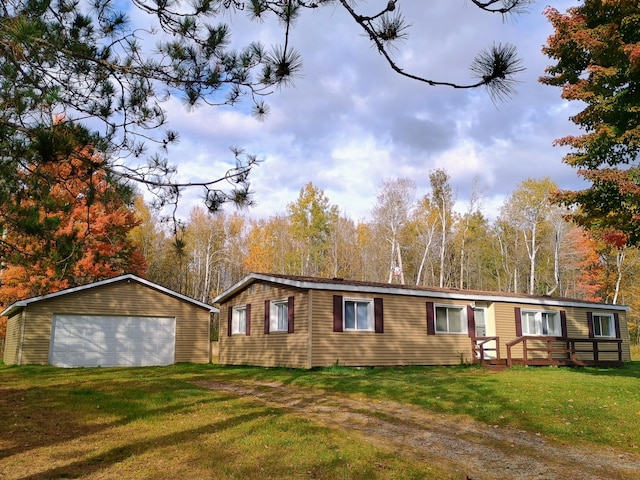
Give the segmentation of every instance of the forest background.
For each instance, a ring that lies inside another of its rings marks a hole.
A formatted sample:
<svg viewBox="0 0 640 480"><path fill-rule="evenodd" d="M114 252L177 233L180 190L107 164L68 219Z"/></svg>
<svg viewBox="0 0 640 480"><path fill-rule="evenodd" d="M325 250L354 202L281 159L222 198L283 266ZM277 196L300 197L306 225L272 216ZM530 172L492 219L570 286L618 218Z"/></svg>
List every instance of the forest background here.
<svg viewBox="0 0 640 480"><path fill-rule="evenodd" d="M632 306L628 318L632 344L639 345L640 291L633 280L640 269L640 250L625 243L626 237L607 230L587 230L571 222L568 209L552 201L559 187L548 178L526 180L516 185L494 219L488 217L484 203L486 191L478 177L470 187L469 201L460 210L457 194L451 187L449 174L442 168L427 172L430 188L427 192L418 191L413 180L404 178L382 180L378 186L376 201L367 220L355 220L328 199L323 190L309 182L300 190L297 200L267 218L252 218L250 209L210 212L200 205L193 208L185 221L176 223L151 206L135 189L112 179L101 169L99 156L87 183L68 173L84 166L67 160L52 164L56 178L68 176L67 182L58 182L43 201L19 201L15 213L26 227L18 234L6 230L3 240L14 254L6 255L0 288L0 303L5 307L17 300L130 272L205 303L252 272L324 277L442 288L508 292L571 298ZM35 181L38 190L46 174L25 177L25 186ZM4 336L6 317L0 327L0 337ZM15 194L30 197L27 188Z"/></svg>
<svg viewBox="0 0 640 480"><path fill-rule="evenodd" d="M235 164L208 181L180 183L166 152L180 137L170 129L161 103L176 95L191 109L199 104L248 108L260 119L270 111L264 100L276 89L289 86L302 68L302 58L289 42L291 29L302 12L311 12L323 6L343 8L396 73L430 86L464 89L486 88L493 102L510 97L524 68L513 45L498 43L479 53L469 67L475 79L463 85L410 74L398 66L390 52L406 39L409 22L399 11L398 0L384 2L377 14L360 14L347 0L226 2L195 2L184 11L179 3L136 2L136 7L159 27L132 28L129 12L118 11L118 2L64 2L10 0L2 3L0 38L0 196L0 302L4 307L18 300L130 272L207 303L250 271L353 279L434 287L549 295L631 305L629 318L633 341L638 342L637 294L633 284L640 242L640 166L640 118L638 114L640 75L640 14L636 1L602 2L587 0L563 14L549 6L543 12L555 30L542 50L554 62L539 81L561 88L564 100L578 101L585 109L569 118L585 133L559 138L555 144L572 148L563 160L592 185L581 191L562 191L548 178L526 180L516 186L493 219L487 216L483 203L486 193L479 180L470 185L465 208L454 210L456 196L446 169L418 171L415 177L382 179L368 220L353 220L310 181L282 212L258 219L221 209L228 204L249 207L254 203L248 176L260 160L240 148L233 149ZM209 21L242 12L246 6L252 20L277 19L284 41L268 50L254 41L237 50L230 44L230 26ZM205 189L203 207L193 209L185 222L170 214L168 223L159 213L177 209L179 199L193 186ZM534 2L527 0L472 1L482 12L504 16L522 13ZM418 191L415 181L429 178L429 191ZM156 201L147 205L140 193L145 187ZM154 49L145 48L149 39L158 40Z"/></svg>
<svg viewBox="0 0 640 480"><path fill-rule="evenodd" d="M516 185L495 219L488 218L483 206L484 191L479 180L469 187L472 192L463 212L455 211L456 192L451 189L448 172L440 169L428 172L431 188L429 192L418 192L413 181L408 179L386 179L379 184L376 204L372 205L370 220L356 221L329 200L321 189L310 182L301 189L297 200L269 218L253 219L239 211L211 215L200 207L195 207L176 235L138 198L135 204L136 215L141 223L131 231L130 236L147 261L146 278L206 303L251 272L314 276L436 287L558 296L629 305L633 307L628 316L633 343L639 343L640 291L633 280L640 269L640 252L613 237L586 231L566 219L567 209L549 202L557 187L549 178L527 180Z"/></svg>

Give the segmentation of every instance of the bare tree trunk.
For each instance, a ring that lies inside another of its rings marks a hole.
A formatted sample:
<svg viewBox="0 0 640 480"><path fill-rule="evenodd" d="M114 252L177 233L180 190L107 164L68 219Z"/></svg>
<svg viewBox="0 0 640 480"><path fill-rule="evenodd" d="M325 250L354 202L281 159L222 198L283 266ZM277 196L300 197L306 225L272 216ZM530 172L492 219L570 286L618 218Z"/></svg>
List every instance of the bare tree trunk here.
<svg viewBox="0 0 640 480"><path fill-rule="evenodd" d="M440 258L439 287L442 288L444 287L444 273L445 257L446 235L446 214L444 210L445 206L443 204L442 211L441 224L442 228L441 233Z"/></svg>
<svg viewBox="0 0 640 480"><path fill-rule="evenodd" d="M460 257L459 288L462 289L464 288L464 269L465 255L465 251L466 231L468 230L468 226L466 226L462 237L461 244Z"/></svg>
<svg viewBox="0 0 640 480"><path fill-rule="evenodd" d="M554 277L555 285L553 289L547 290L547 295L552 295L560 286L560 269L559 262L560 242L560 238L559 240L560 235L558 231L556 230L554 238Z"/></svg>
<svg viewBox="0 0 640 480"><path fill-rule="evenodd" d="M388 283L392 283L394 271L394 262L396 242L395 239L395 234L391 240L390 239L391 247L391 252L390 259L391 257L389 268L389 272Z"/></svg>
<svg viewBox="0 0 640 480"><path fill-rule="evenodd" d="M403 269L402 256L400 246L398 242L396 242L396 248L398 267L399 268L400 282L403 286L405 283L404 273Z"/></svg>
<svg viewBox="0 0 640 480"><path fill-rule="evenodd" d="M616 281L614 295L612 303L616 305L619 294L622 277L622 268L625 257L625 253L624 249L620 249L617 251L616 258L617 277Z"/></svg>
<svg viewBox="0 0 640 480"><path fill-rule="evenodd" d="M203 290L202 299L201 301L208 303L210 294L211 276L211 264L213 259L211 257L211 251L212 247L211 242L211 235L208 236L207 246L205 262L205 269Z"/></svg>
<svg viewBox="0 0 640 480"><path fill-rule="evenodd" d="M533 295L535 291L535 275L536 259L538 248L536 235L538 226L534 225L531 232L531 245L529 242L526 232L522 232L525 239L525 244L529 258L530 262L529 281L528 294Z"/></svg>
<svg viewBox="0 0 640 480"><path fill-rule="evenodd" d="M416 286L420 284L420 279L421 279L425 264L427 257L433 238L434 233L434 229L431 229L428 236L428 240L427 240L421 261L417 275L416 282Z"/></svg>

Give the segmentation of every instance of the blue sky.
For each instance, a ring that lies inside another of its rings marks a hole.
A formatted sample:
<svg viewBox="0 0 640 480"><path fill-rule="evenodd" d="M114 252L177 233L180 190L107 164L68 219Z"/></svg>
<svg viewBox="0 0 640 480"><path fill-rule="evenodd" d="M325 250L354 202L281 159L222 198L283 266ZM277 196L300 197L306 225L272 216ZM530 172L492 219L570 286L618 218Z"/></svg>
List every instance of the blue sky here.
<svg viewBox="0 0 640 480"><path fill-rule="evenodd" d="M554 139L578 132L568 118L580 108L561 100L559 89L539 84L537 80L551 62L540 51L552 29L542 13L547 4L563 12L576 1L533 2L528 13L504 20L500 16L481 12L467 0L399 1L398 6L411 25L408 39L398 45L394 55L401 68L432 79L465 83L473 81L468 68L477 52L497 42L515 43L526 68L516 94L505 102L494 104L484 89L469 91L429 86L396 75L340 7L332 6L306 12L293 29L291 41L304 58L304 70L293 86L269 95L270 114L263 122L255 119L243 108L202 107L188 112L177 98L163 104L169 114L170 127L181 132L181 142L170 150L170 159L178 164L180 180L204 180L225 172L233 158L229 146L240 147L259 156L264 162L250 174L257 206L245 213L255 219L285 212L287 204L296 200L301 188L311 180L346 215L356 220L368 220L382 179L409 178L416 182L418 197L429 193L428 174L437 167L448 171L461 211L468 199L474 177L478 176L485 189L484 213L492 218L520 181L548 176L564 189L582 188L575 171L561 162L565 150L552 146ZM235 43L261 40L267 47L282 41L282 31L274 20L258 24L237 16L230 20ZM199 190L186 197L180 211L185 217L192 206L199 203ZM372 0L359 4L372 11L385 0Z"/></svg>

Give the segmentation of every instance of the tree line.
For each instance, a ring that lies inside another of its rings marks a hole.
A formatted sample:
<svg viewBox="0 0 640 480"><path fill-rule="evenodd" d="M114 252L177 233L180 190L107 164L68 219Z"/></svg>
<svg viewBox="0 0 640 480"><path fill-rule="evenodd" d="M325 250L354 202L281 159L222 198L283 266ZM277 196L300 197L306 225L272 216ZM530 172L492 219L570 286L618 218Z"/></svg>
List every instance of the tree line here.
<svg viewBox="0 0 640 480"><path fill-rule="evenodd" d="M466 84L436 79L401 66L392 51L407 35L408 21L400 12L401 0L383 1L368 14L347 0L236 1L174 2L134 2L150 23L142 28L132 24L123 4L109 0L68 2L10 0L0 3L0 302L5 305L15 300L132 271L204 301L253 270L309 275L333 276L449 288L464 288L574 297L636 305L633 285L640 234L640 172L637 163L640 153L640 38L638 2L630 0L611 2L585 0L563 13L549 6L544 13L554 29L542 51L553 61L539 81L561 89L564 100L581 102L583 110L570 118L584 133L560 138L555 143L571 147L564 159L590 186L580 191L561 191L547 179L525 181L518 186L494 220L483 215L481 191L474 191L464 211L454 211L455 197L445 170L430 172L431 191L418 193L409 179L393 179L382 182L370 221L353 221L311 183L303 188L297 201L287 205L286 213L259 220L224 213L208 218L225 204L251 205L249 175L258 158L234 148L235 166L213 178L185 184L175 181L176 166L171 163L168 150L180 135L168 129L162 102L177 95L188 105L237 105L245 98L259 117L269 112L264 99L277 88L289 85L302 69L302 59L290 41L290 29L300 15L335 6L359 26L392 71L426 85L462 89L486 87L494 100L510 96L523 68L513 46L497 44L479 53L470 67L474 79ZM230 25L214 21L247 13L253 21L278 20L283 42L270 51L250 39L238 50L230 49ZM139 187L154 193L156 205L176 208L185 188L203 188L204 206L193 211L187 223L168 229L135 195ZM503 16L524 11L531 0L471 0L476 8ZM152 52L144 50L150 39L156 46Z"/></svg>
<svg viewBox="0 0 640 480"><path fill-rule="evenodd" d="M429 173L430 190L419 193L413 181L405 178L384 180L380 183L369 220L356 221L331 202L322 189L310 182L301 189L296 200L286 205L285 212L266 218L252 219L237 213L220 213L212 216L201 207L195 207L175 236L138 198L136 210L141 222L130 234L147 259L147 275L149 279L206 303L251 272L314 276L452 289L463 289L544 295L640 306L640 296L633 279L640 266L640 252L607 232L588 231L570 221L566 209L550 201L559 188L549 179L528 179L517 185L494 219L488 218L483 209L484 195L479 181L474 181L468 201L456 209L456 193L445 170L437 169ZM638 338L637 315L631 311L630 318L634 339Z"/></svg>

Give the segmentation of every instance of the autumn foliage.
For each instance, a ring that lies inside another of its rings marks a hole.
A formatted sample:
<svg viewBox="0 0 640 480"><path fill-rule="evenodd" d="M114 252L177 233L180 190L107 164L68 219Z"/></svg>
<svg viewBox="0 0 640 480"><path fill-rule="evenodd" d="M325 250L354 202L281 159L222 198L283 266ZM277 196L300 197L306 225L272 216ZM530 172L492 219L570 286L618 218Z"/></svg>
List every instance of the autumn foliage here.
<svg viewBox="0 0 640 480"><path fill-rule="evenodd" d="M131 208L132 192L112 178L104 168L104 157L94 151L92 145L80 141L81 128L57 123L49 134L44 136L37 152L38 163L25 160L15 162L14 180L16 185L11 194L4 194L0 206L0 220L3 231L0 253L3 263L0 290L0 301L5 306L19 299L34 296L115 276L126 272L143 275L145 271L145 260L127 235L138 223Z"/></svg>
<svg viewBox="0 0 640 480"><path fill-rule="evenodd" d="M580 191L564 191L556 199L564 204L580 206L575 212L574 220L587 228L608 231L616 230L618 238L626 237L627 244L640 244L640 168L637 164L640 148L640 6L636 0L585 0L581 5L571 8L564 14L549 6L544 12L555 30L542 51L557 63L546 69L546 75L539 80L544 84L561 87L563 99L584 104L585 108L570 119L585 132L581 135L570 135L556 140L558 145L571 147L571 151L563 160L576 169L579 175L589 182L590 187Z"/></svg>

